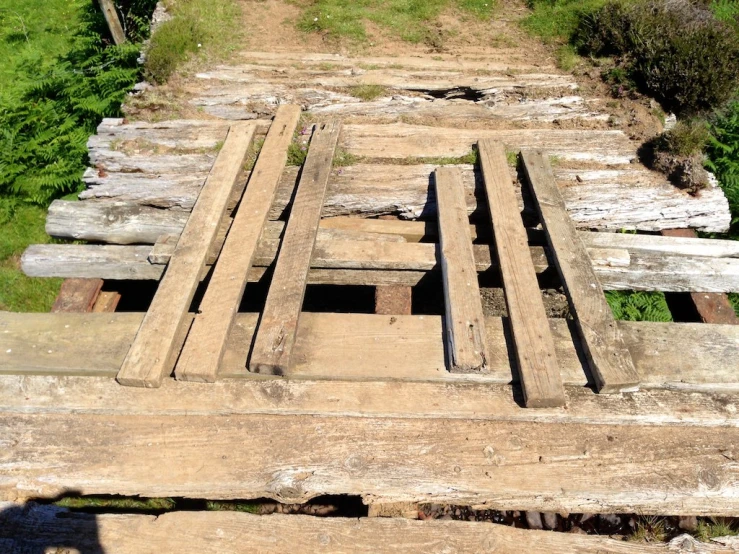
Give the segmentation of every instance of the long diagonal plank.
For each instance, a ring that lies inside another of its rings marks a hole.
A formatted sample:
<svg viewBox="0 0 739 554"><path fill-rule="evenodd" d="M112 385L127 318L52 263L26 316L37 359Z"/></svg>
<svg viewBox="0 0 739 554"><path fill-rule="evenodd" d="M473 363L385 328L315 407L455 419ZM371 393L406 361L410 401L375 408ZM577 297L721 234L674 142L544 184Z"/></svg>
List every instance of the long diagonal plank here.
<svg viewBox="0 0 739 554"><path fill-rule="evenodd" d="M554 341L548 323L547 317L534 266L529 251L527 234L521 218L508 166L505 149L500 143L484 140L479 143L479 155L493 228L497 253L511 325L518 369L523 386L524 400L527 407L544 407L565 405L565 398L561 375L557 360Z"/></svg>
<svg viewBox="0 0 739 554"><path fill-rule="evenodd" d="M490 357L487 346L483 311L465 201L465 195L459 171L455 168L438 168L435 173L435 187L439 211L440 245L446 319L446 339L449 346L450 366L451 371L467 373L487 370Z"/></svg>
<svg viewBox="0 0 739 554"><path fill-rule="evenodd" d="M257 127L252 123L237 123L232 126L185 227L154 298L117 377L120 384L132 386L158 387L174 366L173 353L180 328L185 321L199 281L200 273L205 264L208 253L214 241L234 186L241 172L245 158Z"/></svg>
<svg viewBox="0 0 739 554"><path fill-rule="evenodd" d="M311 140L297 192L285 233L256 337L249 366L250 370L257 373L285 374L288 370L304 296L323 205L334 156L341 130L341 124L337 119L317 125Z"/></svg>
<svg viewBox="0 0 739 554"><path fill-rule="evenodd" d="M566 210L565 205L553 175L549 159L540 152L523 151L522 156L526 173L552 250L552 256L561 276L579 332L583 341L583 347L598 390L605 393L620 392L638 389L639 379L629 352L624 343L621 332L606 301L603 289L595 273L586 248Z"/></svg>
<svg viewBox="0 0 739 554"><path fill-rule="evenodd" d="M300 117L300 106L286 105L280 107L270 128L215 268L209 284L175 370L176 379L209 382L214 382L225 349L226 341L245 289L250 268L282 173L287 161L287 152Z"/></svg>
<svg viewBox="0 0 739 554"><path fill-rule="evenodd" d="M288 552L371 552L375 554L447 554L451 552L494 552L498 554L670 554L734 554L739 546L739 537L726 537L710 544L701 543L688 535L681 535L670 543L650 544L623 541L616 538L514 528L504 525L459 521L415 521L399 518L320 518L303 515L275 515L266 516L226 511L214 512L172 512L159 515L127 514L85 514L52 505L0 503L0 549L9 554L76 549L80 552L104 552L108 554L139 554L149 552L196 552L200 554L234 554L246 551L273 554Z"/></svg>

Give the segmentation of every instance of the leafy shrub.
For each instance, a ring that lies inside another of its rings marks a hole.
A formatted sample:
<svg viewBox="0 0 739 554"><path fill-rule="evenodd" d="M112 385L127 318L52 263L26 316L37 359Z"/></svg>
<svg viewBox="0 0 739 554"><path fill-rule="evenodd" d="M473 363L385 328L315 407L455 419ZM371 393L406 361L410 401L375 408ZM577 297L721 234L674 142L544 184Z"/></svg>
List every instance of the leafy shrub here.
<svg viewBox="0 0 739 554"><path fill-rule="evenodd" d="M583 18L575 38L582 50L595 55L620 55L633 78L666 107L679 114L694 114L719 107L731 99L736 89L739 70L739 37L732 27L716 18L708 5L688 0L654 0L647 2L624 2L612 1L594 13Z"/></svg>

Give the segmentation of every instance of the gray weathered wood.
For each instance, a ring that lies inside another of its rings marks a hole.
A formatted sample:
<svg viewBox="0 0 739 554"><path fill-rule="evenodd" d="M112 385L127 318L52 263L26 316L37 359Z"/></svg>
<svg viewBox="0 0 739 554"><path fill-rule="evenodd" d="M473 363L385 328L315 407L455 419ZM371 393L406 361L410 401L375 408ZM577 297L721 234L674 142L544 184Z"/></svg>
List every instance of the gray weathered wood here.
<svg viewBox="0 0 739 554"><path fill-rule="evenodd" d="M464 191L459 172L457 168L440 168L435 171L435 182L439 207L440 259L444 289L446 332L446 340L449 346L450 370L463 373L487 371L487 361L490 357L487 347L483 312L474 255L469 230L469 221L464 200Z"/></svg>
<svg viewBox="0 0 739 554"><path fill-rule="evenodd" d="M606 301L602 287L588 258L587 251L566 211L565 205L552 172L549 159L540 152L522 151L522 157L527 177L536 201L551 249L553 259L561 276L593 376L600 392L621 392L638 388L639 377L634 367L631 356L624 343L621 332Z"/></svg>
<svg viewBox="0 0 739 554"><path fill-rule="evenodd" d="M256 337L249 365L250 370L259 373L285 374L289 368L291 353L297 331L307 280L330 172L341 129L341 123L336 120L316 126L303 168L297 193L281 246L274 273Z"/></svg>
<svg viewBox="0 0 739 554"><path fill-rule="evenodd" d="M113 0L97 0L103 13L112 37L116 45L120 45L126 42L126 37L117 12Z"/></svg>
<svg viewBox="0 0 739 554"><path fill-rule="evenodd" d="M185 227L160 285L144 320L117 376L118 382L124 385L154 387L159 386L164 378L173 368L172 356L174 351L176 339L185 320L209 252L215 240L230 197L240 173L255 130L255 124L234 124L204 186L194 210Z"/></svg>
<svg viewBox="0 0 739 554"><path fill-rule="evenodd" d="M478 147L494 234L497 256L503 282L514 342L518 370L522 381L525 402L527 407L561 406L566 402L552 334L547 324L547 318L535 271L530 254L527 236L518 208L504 148L500 144L489 141L481 141Z"/></svg>
<svg viewBox="0 0 739 554"><path fill-rule="evenodd" d="M247 186L244 196L229 233L194 322L175 371L177 379L210 382L215 381L232 324L239 307L248 280L248 276L279 181L288 158L288 148L291 142L301 114L300 106L287 105L280 107L269 131Z"/></svg>

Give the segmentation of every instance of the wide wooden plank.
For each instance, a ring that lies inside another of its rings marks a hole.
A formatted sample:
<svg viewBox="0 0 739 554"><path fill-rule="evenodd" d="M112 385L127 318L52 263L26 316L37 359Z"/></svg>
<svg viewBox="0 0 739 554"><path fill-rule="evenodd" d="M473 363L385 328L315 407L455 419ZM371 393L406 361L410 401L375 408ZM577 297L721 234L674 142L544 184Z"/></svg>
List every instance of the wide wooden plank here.
<svg viewBox="0 0 739 554"><path fill-rule="evenodd" d="M518 370L521 378L526 406L533 407L559 406L565 403L564 392L553 339L547 322L547 318L537 278L528 247L528 238L520 215L508 166L505 149L498 143L490 141L481 141L478 147L495 239L496 250L505 292L506 302L510 319Z"/></svg>
<svg viewBox="0 0 739 554"><path fill-rule="evenodd" d="M324 518L276 514L265 516L234 512L170 512L158 516L129 514L82 514L51 505L0 503L0 545L7 554L17 554L57 547L76 548L82 552L97 550L109 554L138 554L155 550L165 552L197 552L203 554L226 554L243 552L245 547L254 552L266 553L303 552L359 552L394 553L399 551L422 554L493 551L499 554L596 554L649 554L668 553L729 554L739 547L739 539L729 537L707 544L700 543L688 535L679 536L669 544L649 544L623 541L615 538L519 529L502 525L457 521L413 521L396 518Z"/></svg>
<svg viewBox="0 0 739 554"><path fill-rule="evenodd" d="M518 381L518 373L511 369L515 354L512 349L508 320L494 317L485 318L490 353L489 373L481 377L469 374L451 374L446 371L443 324L441 316L380 316L368 314L336 314L304 313L300 321L291 375L295 378L331 377L345 379L399 378L438 381L483 379L484 383L509 383ZM138 313L94 314L19 314L0 312L0 374L102 375L114 376L122 363L143 317ZM644 387L681 387L694 390L739 391L739 377L730 361L739 356L739 327L719 325L630 322L618 322ZM577 331L562 319L549 319L563 381L572 386L588 386ZM220 374L225 377L250 378L245 366L259 314L247 313L238 315L230 337Z"/></svg>
<svg viewBox="0 0 739 554"><path fill-rule="evenodd" d="M566 211L565 205L553 175L549 159L540 152L522 151L522 157L527 177L538 207L555 263L561 276L578 329L583 341L583 347L599 392L619 392L638 388L639 378L618 326L606 301L603 290L588 259L587 251Z"/></svg>
<svg viewBox="0 0 739 554"><path fill-rule="evenodd" d="M435 173L435 181L439 211L440 257L444 290L446 330L446 339L449 348L450 370L462 373L487 371L487 361L490 357L487 349L485 325L475 261L469 229L469 221L464 200L464 191L459 172L457 168L438 168Z"/></svg>
<svg viewBox="0 0 739 554"><path fill-rule="evenodd" d="M103 284L101 279L70 278L65 280L62 284L51 311L56 313L63 312L88 312L92 310L99 295Z"/></svg>
<svg viewBox="0 0 739 554"><path fill-rule="evenodd" d="M215 381L235 314L238 310L248 279L248 274L281 176L287 161L287 152L302 112L299 106L286 105L280 107L263 145L238 211L235 216L209 284L175 370L177 379L211 382Z"/></svg>
<svg viewBox="0 0 739 554"><path fill-rule="evenodd" d="M162 415L31 413L1 411L0 420L4 444L0 465L0 499L51 497L72 489L81 495L106 494L223 499L271 498L288 503L300 503L324 494L357 495L372 503L399 501L484 505L489 509L549 511L700 515L734 515L739 509L739 470L732 454L739 437L738 427L623 425L591 423L424 418L337 417L321 415L242 415L226 413Z"/></svg>
<svg viewBox="0 0 739 554"><path fill-rule="evenodd" d="M297 194L281 246L270 288L260 322L249 365L250 370L257 373L285 374L288 370L305 291L329 176L341 129L341 121L334 120L316 125L301 176Z"/></svg>
<svg viewBox="0 0 739 554"><path fill-rule="evenodd" d="M218 229L233 189L239 176L255 131L255 124L236 123L232 126L177 245L164 277L117 377L119 383L130 386L157 387L173 368L172 355L178 333L185 320L210 249L216 238Z"/></svg>

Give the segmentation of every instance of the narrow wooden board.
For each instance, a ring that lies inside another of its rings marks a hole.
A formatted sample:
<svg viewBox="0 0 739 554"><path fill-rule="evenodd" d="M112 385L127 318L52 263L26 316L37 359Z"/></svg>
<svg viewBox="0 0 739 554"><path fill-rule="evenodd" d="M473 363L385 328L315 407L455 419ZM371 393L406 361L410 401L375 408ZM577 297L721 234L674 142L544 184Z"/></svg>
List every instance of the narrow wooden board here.
<svg viewBox="0 0 739 554"><path fill-rule="evenodd" d="M547 317L528 245L528 237L521 218L507 161L505 149L498 143L491 141L480 141L478 149L495 239L496 249L514 341L518 371L523 385L524 399L527 407L564 406L565 398L561 375L556 356L554 340L548 325Z"/></svg>
<svg viewBox="0 0 739 554"><path fill-rule="evenodd" d="M62 284L58 295L51 310L52 313L77 312L91 312L100 292L103 284L103 280L95 278L90 279L80 278L71 278L65 280Z"/></svg>
<svg viewBox="0 0 739 554"><path fill-rule="evenodd" d="M620 392L638 389L639 379L629 352L624 343L621 332L606 301L602 287L596 276L584 245L567 213L565 205L553 175L549 159L540 152L522 151L522 157L527 177L538 207L551 249L554 260L562 279L578 329L583 340L583 345L598 391L605 393Z"/></svg>
<svg viewBox="0 0 739 554"><path fill-rule="evenodd" d="M304 313L300 320L291 376L295 378L330 377L334 379L406 379L448 382L481 379L487 384L516 382L519 375L511 370L513 357L508 320L494 317L486 318L487 339L491 356L489 373L485 375L451 374L446 371L442 318L438 316L381 316L369 314L340 314ZM91 314L18 314L0 311L0 374L39 375L86 375L115 376L123 361L143 317L141 313ZM637 322L618 322L644 387L681 387L687 390L711 390L729 394L739 392L739 378L731 361L739 355L739 326ZM565 384L581 387L591 384L583 370L585 364L577 331L562 319L550 319L549 324L553 333L561 374ZM260 378L246 371L245 366L259 314L246 313L237 315L220 373L223 377Z"/></svg>
<svg viewBox="0 0 739 554"><path fill-rule="evenodd" d="M158 387L174 366L170 364L177 335L185 320L209 252L215 240L230 197L240 173L255 131L254 123L237 123L232 126L182 234L155 296L117 377L119 383L130 386Z"/></svg>
<svg viewBox="0 0 739 554"><path fill-rule="evenodd" d="M393 554L398 551L422 554L446 554L450 552L494 552L498 554L593 554L599 553L618 554L732 554L739 546L739 539L728 537L704 544L687 535L679 536L669 544L649 544L623 541L616 538L519 529L502 525L456 521L412 521L394 518L321 518L299 515L277 515L263 516L234 512L172 512L156 516L129 514L85 514L50 505L0 503L0 547L5 553L41 552L56 548L75 549L81 552L104 552L108 554L138 554L154 550L162 552L197 552L201 554L235 554L246 550L263 553L306 552L374 552L380 554Z"/></svg>
<svg viewBox="0 0 739 554"><path fill-rule="evenodd" d="M262 314L249 365L250 370L257 373L267 373L283 375L288 371L292 349L297 331L309 271L330 172L341 129L340 120L318 124L314 132L303 168L297 193L285 232L265 306Z"/></svg>
<svg viewBox="0 0 739 554"><path fill-rule="evenodd" d="M449 348L450 370L464 373L486 371L490 357L486 342L486 334L476 266L469 229L469 223L464 196L464 191L459 172L457 168L438 168L435 173L435 186L439 211L440 256L445 303L446 339Z"/></svg>
<svg viewBox="0 0 739 554"><path fill-rule="evenodd" d="M248 276L279 181L287 161L288 150L301 114L300 106L286 105L280 107L263 145L249 181L239 209L235 216L214 271L174 373L177 379L208 382L215 381L234 317L237 312L248 280Z"/></svg>
<svg viewBox="0 0 739 554"><path fill-rule="evenodd" d="M110 313L115 312L121 298L120 294L114 291L101 291L92 309L92 312L97 313Z"/></svg>

